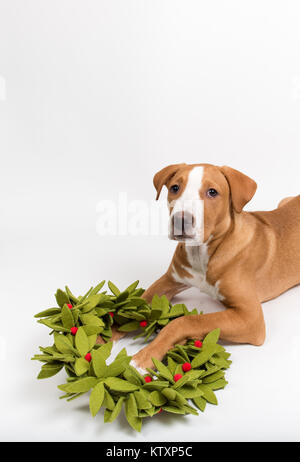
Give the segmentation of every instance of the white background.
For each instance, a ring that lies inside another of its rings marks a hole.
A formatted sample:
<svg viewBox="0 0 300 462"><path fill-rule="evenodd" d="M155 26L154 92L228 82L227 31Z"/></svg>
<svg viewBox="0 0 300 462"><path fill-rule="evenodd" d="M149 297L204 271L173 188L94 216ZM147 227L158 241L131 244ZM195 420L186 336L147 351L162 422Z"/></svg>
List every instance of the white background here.
<svg viewBox="0 0 300 462"><path fill-rule="evenodd" d="M229 386L218 394L220 406L208 406L204 415L179 418L162 414L146 421L140 434L133 433L122 416L113 424L104 424L102 412L94 420L89 416L86 397L70 403L59 400L56 385L64 381L63 374L45 381L35 380L40 364L30 361L38 346L49 344L48 330L34 323L33 314L53 304L56 288L68 284L75 293L82 293L103 278L112 280L123 288L137 278L145 288L166 270L175 247L165 236L99 236L97 206L102 199L117 200L119 192L127 192L129 200L140 199L147 201L154 199L153 174L164 166L175 162L226 164L244 171L258 182L258 191L248 209L273 209L282 197L299 194L300 140L300 6L298 1L242 1L112 0L103 1L55 0L0 0L0 134L1 272L0 439L5 440L179 441L254 440L300 440L299 360L300 356L300 287L263 306L268 329L265 346L228 346L234 363L228 373ZM214 304L194 290L180 297L190 308L196 306L207 311L215 309Z"/></svg>

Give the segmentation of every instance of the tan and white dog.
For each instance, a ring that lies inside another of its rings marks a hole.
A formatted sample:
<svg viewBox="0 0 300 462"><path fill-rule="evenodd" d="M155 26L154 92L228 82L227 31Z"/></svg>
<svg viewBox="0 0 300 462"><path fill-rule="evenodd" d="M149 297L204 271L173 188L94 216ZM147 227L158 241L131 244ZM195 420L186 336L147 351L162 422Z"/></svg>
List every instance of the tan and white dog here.
<svg viewBox="0 0 300 462"><path fill-rule="evenodd" d="M265 212L244 212L243 208L252 199L257 187L256 182L242 173L229 167L220 167L207 164L180 164L167 166L154 176L154 185L157 191L157 200L164 185L168 188L168 201L170 216L170 238L178 241L175 253L167 272L146 290L143 296L150 302L155 294L166 295L170 301L175 295L192 286L197 287L212 297L221 301L227 309L221 312L183 317L174 320L167 325L152 342L136 354L133 358L133 364L143 370L147 367L153 367L151 357L162 359L166 352L177 343L183 343L190 338L200 339L210 331L218 327L222 330L220 336L224 341L261 345L265 339L265 326L261 303L276 297L288 289L300 283L300 196L288 198L281 201L277 209Z"/></svg>

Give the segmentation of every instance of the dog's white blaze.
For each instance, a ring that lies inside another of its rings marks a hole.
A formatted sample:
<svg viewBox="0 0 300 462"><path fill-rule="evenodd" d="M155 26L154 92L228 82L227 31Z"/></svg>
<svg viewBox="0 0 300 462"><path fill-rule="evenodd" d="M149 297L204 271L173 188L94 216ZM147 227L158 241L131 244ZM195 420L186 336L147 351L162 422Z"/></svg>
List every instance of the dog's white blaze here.
<svg viewBox="0 0 300 462"><path fill-rule="evenodd" d="M182 278L178 275L173 265L173 270L172 275L175 281L182 283L188 286L200 288L199 289L203 292L212 297L213 299L222 301L224 298L220 292L219 287L220 281L217 281L215 285L212 285L207 282L206 276L209 259L207 248L208 248L207 243L200 245L186 246L187 258L189 263L192 267L183 266L183 269L187 271L191 276Z"/></svg>
<svg viewBox="0 0 300 462"><path fill-rule="evenodd" d="M172 218L175 213L185 211L191 212L195 219L195 235L194 239L189 241L185 241L186 245L190 245L195 242L199 243L203 243L204 233L204 201L200 199L199 192L202 184L203 172L204 168L199 166L192 169L189 174L187 183L185 188L183 192L179 198L173 201L169 206L172 204L174 207L171 214L170 219L170 233L171 229Z"/></svg>

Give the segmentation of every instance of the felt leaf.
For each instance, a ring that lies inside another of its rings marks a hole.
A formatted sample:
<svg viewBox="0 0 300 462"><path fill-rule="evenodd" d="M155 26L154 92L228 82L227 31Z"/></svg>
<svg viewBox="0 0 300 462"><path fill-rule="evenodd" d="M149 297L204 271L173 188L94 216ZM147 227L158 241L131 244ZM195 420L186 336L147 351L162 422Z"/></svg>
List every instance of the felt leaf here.
<svg viewBox="0 0 300 462"><path fill-rule="evenodd" d="M218 403L217 399L214 393L209 386L204 384L201 384L197 386L203 393L203 398L207 400L209 403L217 405Z"/></svg>
<svg viewBox="0 0 300 462"><path fill-rule="evenodd" d="M118 304L122 302L128 298L129 294L129 293L126 289L125 291L120 293L117 297L116 300L116 304Z"/></svg>
<svg viewBox="0 0 300 462"><path fill-rule="evenodd" d="M48 319L41 319L37 322L44 325L48 327L54 331L61 332L69 332L69 329L68 329L64 327L47 320Z"/></svg>
<svg viewBox="0 0 300 462"><path fill-rule="evenodd" d="M126 290L129 294L133 292L135 290L139 283L139 280L138 280L134 282L128 286Z"/></svg>
<svg viewBox="0 0 300 462"><path fill-rule="evenodd" d="M92 325L102 327L105 325L103 321L98 317L94 315L90 314L81 314L80 317L81 320L84 325Z"/></svg>
<svg viewBox="0 0 300 462"><path fill-rule="evenodd" d="M161 392L157 391L153 391L150 395L150 399L151 403L157 407L161 406L167 402L167 400L166 398Z"/></svg>
<svg viewBox="0 0 300 462"><path fill-rule="evenodd" d="M83 327L79 327L77 333L76 331L75 340L75 345L77 349L81 356L85 356L89 350L89 344L88 337Z"/></svg>
<svg viewBox="0 0 300 462"><path fill-rule="evenodd" d="M56 347L58 351L64 354L66 353L66 354L70 353L72 354L75 350L72 345L68 338L64 335L56 332L54 334L54 342Z"/></svg>
<svg viewBox="0 0 300 462"><path fill-rule="evenodd" d="M161 392L167 399L169 401L174 401L176 397L176 391L171 388L164 388Z"/></svg>
<svg viewBox="0 0 300 462"><path fill-rule="evenodd" d="M99 382L93 389L90 395L89 405L91 413L93 417L97 414L104 400L104 396L105 392L104 386L102 382Z"/></svg>
<svg viewBox="0 0 300 462"><path fill-rule="evenodd" d="M105 389L105 392L103 406L107 408L111 411L113 411L115 407L115 403L114 400L108 391L108 390Z"/></svg>
<svg viewBox="0 0 300 462"><path fill-rule="evenodd" d="M88 335L89 351L95 346L97 338L97 334L93 334L89 336Z"/></svg>
<svg viewBox="0 0 300 462"><path fill-rule="evenodd" d="M182 415L186 414L186 410L185 409L181 409L175 406L167 405L165 405L161 408L165 411L172 413L178 414L182 414Z"/></svg>
<svg viewBox="0 0 300 462"><path fill-rule="evenodd" d="M107 366L106 371L105 373L106 377L115 377L122 374L125 369L127 365L126 361L123 359L118 359L120 360L116 360L112 363Z"/></svg>
<svg viewBox="0 0 300 462"><path fill-rule="evenodd" d="M105 283L105 280L102 281L97 285L95 287L90 293L90 295L93 295L98 294L98 293L101 289Z"/></svg>
<svg viewBox="0 0 300 462"><path fill-rule="evenodd" d="M204 412L207 402L203 397L199 396L192 399L193 403L197 406L197 408L203 412Z"/></svg>
<svg viewBox="0 0 300 462"><path fill-rule="evenodd" d="M154 358L152 358L153 363L159 372L162 377L168 380L172 383L174 383L174 380L172 375L168 368L160 361Z"/></svg>
<svg viewBox="0 0 300 462"><path fill-rule="evenodd" d="M88 337L89 336L91 335L103 333L103 327L102 327L95 325L90 324L88 325L81 326L84 331Z"/></svg>
<svg viewBox="0 0 300 462"><path fill-rule="evenodd" d="M191 386L188 384L185 385L178 389L178 391L184 398L189 399L198 397L203 395L203 393L199 388L195 388Z"/></svg>
<svg viewBox="0 0 300 462"><path fill-rule="evenodd" d="M146 383L143 385L143 389L148 390L161 390L167 387L169 387L169 382L167 381L153 380L152 382Z"/></svg>
<svg viewBox="0 0 300 462"><path fill-rule="evenodd" d="M160 297L156 294L155 294L152 299L151 304L152 311L153 310L158 310L162 311L161 302L161 301Z"/></svg>
<svg viewBox="0 0 300 462"><path fill-rule="evenodd" d="M203 346L200 352L192 361L192 367L195 368L200 366L207 362L213 355L216 351L218 346L212 343L208 343L210 344L203 345Z"/></svg>
<svg viewBox="0 0 300 462"><path fill-rule="evenodd" d="M74 366L74 369L77 376L80 376L87 372L89 368L89 362L87 361L83 358L76 358Z"/></svg>
<svg viewBox="0 0 300 462"><path fill-rule="evenodd" d="M43 365L37 377L39 379L49 378L57 374L64 366L63 364L47 364Z"/></svg>
<svg viewBox="0 0 300 462"><path fill-rule="evenodd" d="M183 306L183 304L176 304L172 306L170 310L169 316L172 317L182 316L184 311Z"/></svg>
<svg viewBox="0 0 300 462"><path fill-rule="evenodd" d="M98 378L105 377L107 368L106 363L104 359L103 354L100 347L100 349L94 350L92 356L92 362L93 368L95 373Z"/></svg>
<svg viewBox="0 0 300 462"><path fill-rule="evenodd" d="M135 399L132 393L131 393L128 398L125 402L125 414L128 421L128 422L133 429L137 431L141 431L142 421L141 417L137 417L138 413L135 401Z"/></svg>
<svg viewBox="0 0 300 462"><path fill-rule="evenodd" d="M87 313L94 309L95 307L102 302L104 298L103 294L97 294L93 295L89 295L87 299L87 303L82 307L82 313Z"/></svg>
<svg viewBox="0 0 300 462"><path fill-rule="evenodd" d="M88 391L97 383L97 379L93 377L86 377L70 383L58 386L59 389L66 392L71 393L87 392Z"/></svg>
<svg viewBox="0 0 300 462"><path fill-rule="evenodd" d="M203 341L203 345L205 345L210 343L214 343L215 344L219 340L220 332L220 328L217 328L207 334Z"/></svg>
<svg viewBox="0 0 300 462"><path fill-rule="evenodd" d="M223 379L221 378L212 383L209 383L208 386L213 390L223 389L228 383L223 377Z"/></svg>
<svg viewBox="0 0 300 462"><path fill-rule="evenodd" d="M135 385L130 383L125 380L115 377L110 377L106 379L105 380L105 384L112 390L118 392L129 392L134 391L138 389L138 386Z"/></svg>
<svg viewBox="0 0 300 462"><path fill-rule="evenodd" d="M224 372L222 371L218 371L208 376L203 378L202 381L203 383L208 384L212 383L219 379L222 379L224 376Z"/></svg>
<svg viewBox="0 0 300 462"><path fill-rule="evenodd" d="M111 414L112 416L112 411L108 409L106 409L104 413L104 423L106 423L110 422Z"/></svg>
<svg viewBox="0 0 300 462"><path fill-rule="evenodd" d="M124 396L120 396L109 418L109 422L113 422L118 416L121 411L123 403L125 399L125 397Z"/></svg>
<svg viewBox="0 0 300 462"><path fill-rule="evenodd" d="M138 390L140 391L135 391L134 394L136 401L138 409L148 409L152 407L151 403L150 402L147 398L143 392L144 391Z"/></svg>
<svg viewBox="0 0 300 462"><path fill-rule="evenodd" d="M116 296L118 296L120 294L120 290L110 281L108 281L108 286L112 293Z"/></svg>
<svg viewBox="0 0 300 462"><path fill-rule="evenodd" d="M131 321L125 324L124 324L118 328L119 331L124 332L130 332L136 330L140 328L140 325L138 321Z"/></svg>
<svg viewBox="0 0 300 462"><path fill-rule="evenodd" d="M74 326L74 319L71 311L73 310L69 309L66 305L63 305L61 312L62 318L62 323L65 328L69 329Z"/></svg>
<svg viewBox="0 0 300 462"><path fill-rule="evenodd" d="M137 377L134 375L132 371L128 368L124 371L123 375L126 380L131 383L137 386L140 386L141 384Z"/></svg>
<svg viewBox="0 0 300 462"><path fill-rule="evenodd" d="M64 304L68 304L70 302L68 297L66 293L60 289L58 289L55 295L56 300L59 306L62 308Z"/></svg>
<svg viewBox="0 0 300 462"><path fill-rule="evenodd" d="M60 308L50 308L48 309L47 309L38 313L33 317L37 318L46 317L62 313Z"/></svg>

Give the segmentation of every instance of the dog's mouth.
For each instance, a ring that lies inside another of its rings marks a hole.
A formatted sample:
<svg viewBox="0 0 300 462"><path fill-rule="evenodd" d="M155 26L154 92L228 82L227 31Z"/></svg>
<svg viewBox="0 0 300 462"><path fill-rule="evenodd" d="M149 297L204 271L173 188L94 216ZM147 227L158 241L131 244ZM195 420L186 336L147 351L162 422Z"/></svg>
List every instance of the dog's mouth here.
<svg viewBox="0 0 300 462"><path fill-rule="evenodd" d="M176 235L174 233L170 233L169 236L170 239L173 240L181 242L190 241L194 241L196 237L195 235L190 235L186 234Z"/></svg>

